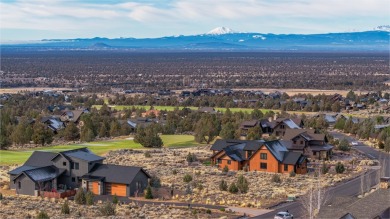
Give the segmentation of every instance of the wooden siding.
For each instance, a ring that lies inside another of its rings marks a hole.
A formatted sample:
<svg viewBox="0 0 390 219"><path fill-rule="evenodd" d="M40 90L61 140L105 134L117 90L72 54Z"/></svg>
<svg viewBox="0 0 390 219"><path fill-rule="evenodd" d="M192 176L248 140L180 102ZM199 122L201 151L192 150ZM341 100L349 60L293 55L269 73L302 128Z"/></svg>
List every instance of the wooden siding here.
<svg viewBox="0 0 390 219"><path fill-rule="evenodd" d="M226 155L218 159L222 160L221 161L221 163L217 163L218 167L221 168L225 168L223 167L227 166L229 170L233 170L237 171L242 169L242 164L241 166L240 162L232 160L227 156ZM229 163L230 160L230 165Z"/></svg>
<svg viewBox="0 0 390 219"><path fill-rule="evenodd" d="M259 150L254 153L249 162L249 170L252 171L258 171L269 172L278 173L279 171L279 163L277 160L267 148L263 145ZM260 154L263 153L267 154L267 160L260 159ZM261 163L265 163L267 164L267 168L265 169L261 169L260 167Z"/></svg>

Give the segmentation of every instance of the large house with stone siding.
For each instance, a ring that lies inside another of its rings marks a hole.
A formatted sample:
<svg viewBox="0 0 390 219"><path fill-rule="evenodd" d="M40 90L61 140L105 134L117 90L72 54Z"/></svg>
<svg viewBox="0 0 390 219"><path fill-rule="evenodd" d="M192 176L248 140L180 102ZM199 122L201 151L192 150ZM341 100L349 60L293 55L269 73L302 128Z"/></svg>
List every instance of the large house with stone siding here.
<svg viewBox="0 0 390 219"><path fill-rule="evenodd" d="M97 195L106 195L131 196L143 192L147 185L150 177L148 173L140 167L112 165L108 164L103 164L104 157L101 157L94 154L87 148L80 148L78 149L65 151L56 153L52 152L35 151L23 165L9 172L10 178L10 188L16 190L17 194L31 195L34 196L47 194L51 197L63 197L62 195L69 191L73 191L81 187L92 192ZM69 192L67 196L74 193Z"/></svg>

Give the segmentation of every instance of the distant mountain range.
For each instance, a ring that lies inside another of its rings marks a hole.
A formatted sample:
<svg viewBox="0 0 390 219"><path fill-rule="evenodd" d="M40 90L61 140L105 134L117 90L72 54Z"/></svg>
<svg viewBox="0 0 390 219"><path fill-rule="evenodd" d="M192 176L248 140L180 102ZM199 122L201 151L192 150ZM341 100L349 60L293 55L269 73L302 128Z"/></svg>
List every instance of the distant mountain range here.
<svg viewBox="0 0 390 219"><path fill-rule="evenodd" d="M388 51L390 43L390 25L382 25L371 31L337 33L315 34L277 34L249 33L237 32L225 27L218 27L205 34L185 36L170 36L158 38L145 38L141 39L133 38L117 38L113 39L96 37L95 38L59 39L48 39L26 43L14 44L3 44L1 48L6 48L49 49L111 50L160 50L183 51L277 51L378 51Z"/></svg>

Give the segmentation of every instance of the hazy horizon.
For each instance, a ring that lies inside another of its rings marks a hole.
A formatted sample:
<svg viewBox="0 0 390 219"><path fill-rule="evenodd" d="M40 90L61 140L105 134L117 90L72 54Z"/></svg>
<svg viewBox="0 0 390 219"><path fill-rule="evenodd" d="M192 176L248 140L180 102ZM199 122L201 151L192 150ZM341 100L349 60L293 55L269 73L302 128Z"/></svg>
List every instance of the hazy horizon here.
<svg viewBox="0 0 390 219"><path fill-rule="evenodd" d="M154 38L179 35L194 35L206 33L214 28L224 26L239 32L287 34L309 34L369 31L380 25L388 25L390 2L382 0L371 1L365 0L328 1L314 0L291 1L249 0L234 1L224 0L214 1L196 0L165 0L161 1L121 0L67 0L4 0L0 3L1 33L1 41L19 41L49 39L66 39L99 37L114 38Z"/></svg>

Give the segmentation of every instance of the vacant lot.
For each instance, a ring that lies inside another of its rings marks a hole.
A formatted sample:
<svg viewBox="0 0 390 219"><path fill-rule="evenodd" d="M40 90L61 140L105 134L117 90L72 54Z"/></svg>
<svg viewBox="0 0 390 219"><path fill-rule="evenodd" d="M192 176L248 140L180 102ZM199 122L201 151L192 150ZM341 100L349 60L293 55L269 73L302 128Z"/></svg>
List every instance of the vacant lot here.
<svg viewBox="0 0 390 219"><path fill-rule="evenodd" d="M21 164L27 160L34 150L49 151L61 151L74 149L84 147L88 147L90 150L99 155L103 155L112 150L125 149L145 149L144 147L130 139L118 139L120 140L99 141L88 143L75 144L54 146L45 147L41 147L33 149L17 151L5 150L0 150L0 165ZM194 141L194 137L191 135L161 135L162 139L166 147L188 147L195 146L200 145Z"/></svg>

